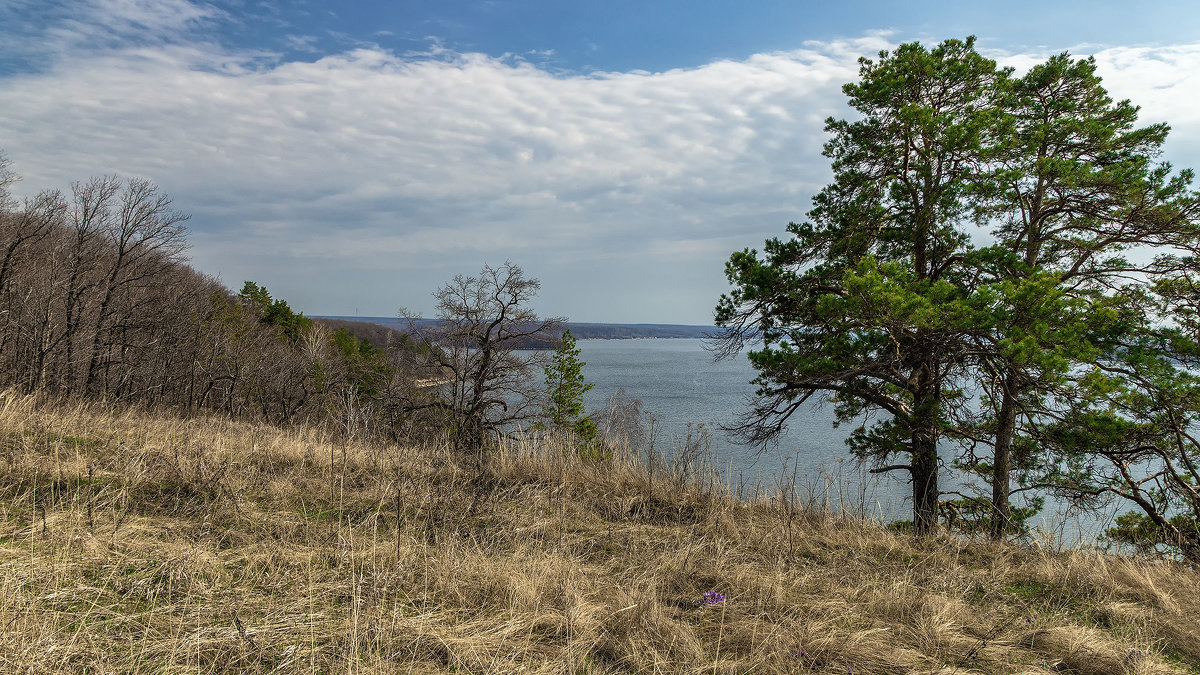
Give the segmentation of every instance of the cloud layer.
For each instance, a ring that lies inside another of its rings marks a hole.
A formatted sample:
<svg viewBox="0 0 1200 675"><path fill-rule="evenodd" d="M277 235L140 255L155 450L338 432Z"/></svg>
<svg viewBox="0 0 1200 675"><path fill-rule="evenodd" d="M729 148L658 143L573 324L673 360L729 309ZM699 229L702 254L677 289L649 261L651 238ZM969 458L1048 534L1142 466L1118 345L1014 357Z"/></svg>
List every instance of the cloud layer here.
<svg viewBox="0 0 1200 675"><path fill-rule="evenodd" d="M12 158L28 192L105 172L147 176L174 196L178 207L193 214L192 253L196 266L236 285L255 278L309 313L391 314L397 306L426 307L429 292L452 275L511 260L544 282L539 310L583 320L704 323L723 286L722 264L732 250L759 244L807 211L810 196L829 176L820 152L825 116L846 114L839 85L855 77L857 57L889 46L887 34L803 45L800 49L664 72L558 73L519 59L440 51L402 55L369 45L305 62L282 62L271 54L233 51L205 39L204 25L232 19L202 4L137 0L104 0L50 32L62 50L41 70L6 76L0 83L0 145ZM1200 60L1200 44L1152 49L1114 48L1095 53L1111 90L1144 106L1144 120L1172 122L1181 163L1196 155L1200 118L1189 97ZM1045 56L1000 54L1001 60L1019 65Z"/></svg>

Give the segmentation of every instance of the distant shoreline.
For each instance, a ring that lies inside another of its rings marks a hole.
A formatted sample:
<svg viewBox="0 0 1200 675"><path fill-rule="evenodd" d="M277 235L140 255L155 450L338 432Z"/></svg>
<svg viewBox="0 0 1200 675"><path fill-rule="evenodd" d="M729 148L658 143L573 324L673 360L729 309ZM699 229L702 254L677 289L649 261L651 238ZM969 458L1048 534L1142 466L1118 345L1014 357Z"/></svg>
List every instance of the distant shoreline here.
<svg viewBox="0 0 1200 675"><path fill-rule="evenodd" d="M575 338L579 340L663 339L702 339L715 334L719 329L714 326L707 326L676 324L618 324L587 322L565 322L564 327L570 330ZM395 329L407 329L407 320L391 317L329 316L315 316L311 318L360 322L373 324ZM417 321L418 325L436 323L431 319L422 319Z"/></svg>

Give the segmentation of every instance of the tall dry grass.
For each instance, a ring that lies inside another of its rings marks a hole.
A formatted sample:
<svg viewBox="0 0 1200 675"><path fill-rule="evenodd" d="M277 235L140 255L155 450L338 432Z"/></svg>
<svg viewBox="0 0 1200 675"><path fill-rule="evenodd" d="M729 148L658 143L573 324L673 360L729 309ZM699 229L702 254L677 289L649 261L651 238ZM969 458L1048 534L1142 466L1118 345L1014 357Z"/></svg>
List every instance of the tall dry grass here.
<svg viewBox="0 0 1200 675"><path fill-rule="evenodd" d="M347 443L313 429L283 430L213 418L181 418L91 404L68 404L7 393L0 402L0 673L398 672L696 673L1131 673L1200 672L1200 575L1179 565L1079 552L1060 553L944 537L923 541L799 502L786 490L751 503L735 500L709 474L649 468L632 453L618 453L610 463L587 462L553 441L512 441L494 453L482 471L445 448ZM701 604L707 591L723 594L724 601Z"/></svg>

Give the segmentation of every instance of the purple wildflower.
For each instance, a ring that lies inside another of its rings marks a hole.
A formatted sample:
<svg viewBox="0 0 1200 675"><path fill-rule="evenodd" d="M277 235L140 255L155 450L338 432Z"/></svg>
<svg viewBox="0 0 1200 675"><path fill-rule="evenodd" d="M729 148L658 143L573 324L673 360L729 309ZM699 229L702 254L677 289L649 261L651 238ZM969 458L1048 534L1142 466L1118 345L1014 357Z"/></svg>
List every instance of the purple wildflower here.
<svg viewBox="0 0 1200 675"><path fill-rule="evenodd" d="M714 590L704 592L700 604L703 606L714 605L725 601L726 597L724 594Z"/></svg>

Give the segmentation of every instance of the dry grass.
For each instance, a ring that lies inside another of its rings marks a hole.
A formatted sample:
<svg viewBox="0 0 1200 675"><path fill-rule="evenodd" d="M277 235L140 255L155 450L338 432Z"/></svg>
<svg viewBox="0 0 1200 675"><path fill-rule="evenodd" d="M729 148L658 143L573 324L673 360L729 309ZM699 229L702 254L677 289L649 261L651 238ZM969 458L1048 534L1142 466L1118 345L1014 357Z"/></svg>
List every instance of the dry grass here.
<svg viewBox="0 0 1200 675"><path fill-rule="evenodd" d="M54 404L7 393L0 405L0 673L243 672L850 673L1200 673L1200 574L1176 565L1074 552L1063 554L947 538L924 541L776 498L753 504L737 503L717 488L650 475L635 462L617 458L610 467L583 463L554 447L515 444L498 454L485 473L472 472L443 449L341 444L310 430L287 431L214 419L183 419L137 412L114 413L100 406ZM726 601L701 607L698 600L709 589L725 593Z"/></svg>

